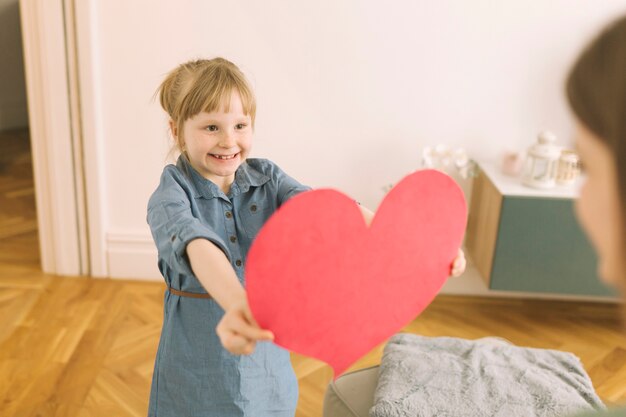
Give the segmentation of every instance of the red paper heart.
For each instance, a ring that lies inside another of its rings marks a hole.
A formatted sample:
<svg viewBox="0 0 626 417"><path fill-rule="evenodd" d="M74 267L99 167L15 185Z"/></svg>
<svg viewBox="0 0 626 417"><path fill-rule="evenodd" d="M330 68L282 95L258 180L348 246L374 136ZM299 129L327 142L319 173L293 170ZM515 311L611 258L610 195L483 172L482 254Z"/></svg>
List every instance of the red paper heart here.
<svg viewBox="0 0 626 417"><path fill-rule="evenodd" d="M331 365L337 377L356 360L405 326L426 308L449 276L451 265L461 244L466 224L466 204L462 191L452 179L439 171L427 170L416 172L406 177L392 189L381 204L369 229L358 207L352 199L337 191L326 189L314 190L295 196L282 206L264 225L249 251L246 270L246 285L250 307L260 327L274 331L276 343L292 351L320 359Z"/></svg>

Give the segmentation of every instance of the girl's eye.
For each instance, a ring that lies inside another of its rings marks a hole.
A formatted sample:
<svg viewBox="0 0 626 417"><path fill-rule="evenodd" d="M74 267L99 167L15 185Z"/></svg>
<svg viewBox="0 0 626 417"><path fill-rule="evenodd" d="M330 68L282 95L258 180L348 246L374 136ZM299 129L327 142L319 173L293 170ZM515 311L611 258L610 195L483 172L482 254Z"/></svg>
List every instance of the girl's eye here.
<svg viewBox="0 0 626 417"><path fill-rule="evenodd" d="M241 123L236 125L236 129L240 130L246 127L248 125Z"/></svg>
<svg viewBox="0 0 626 417"><path fill-rule="evenodd" d="M211 132L217 131L217 126L215 125L210 125L206 127L206 131L207 130Z"/></svg>

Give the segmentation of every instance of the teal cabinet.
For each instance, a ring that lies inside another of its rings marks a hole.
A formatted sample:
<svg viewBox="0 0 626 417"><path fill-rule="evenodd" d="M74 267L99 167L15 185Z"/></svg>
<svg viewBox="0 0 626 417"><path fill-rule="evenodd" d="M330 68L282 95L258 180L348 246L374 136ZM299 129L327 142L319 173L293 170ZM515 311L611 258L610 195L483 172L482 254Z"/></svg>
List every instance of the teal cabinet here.
<svg viewBox="0 0 626 417"><path fill-rule="evenodd" d="M493 167L483 167L473 186L466 239L468 253L490 289L499 290L595 296L615 296L616 292L605 286L597 277L597 258L591 245L575 218L574 205L577 189L558 189L549 191L528 189L518 184L517 180L499 175Z"/></svg>

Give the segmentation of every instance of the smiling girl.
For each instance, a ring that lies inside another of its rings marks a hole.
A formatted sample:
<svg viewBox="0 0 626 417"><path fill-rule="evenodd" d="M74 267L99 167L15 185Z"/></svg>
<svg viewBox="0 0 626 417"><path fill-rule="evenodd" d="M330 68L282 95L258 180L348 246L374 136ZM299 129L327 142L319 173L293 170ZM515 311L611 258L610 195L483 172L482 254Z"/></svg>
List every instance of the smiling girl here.
<svg viewBox="0 0 626 417"><path fill-rule="evenodd" d="M160 103L170 118L170 129L180 156L176 164L165 167L158 187L148 202L148 220L158 251L158 265L168 287L164 297L164 321L155 364L149 407L150 417L215 416L294 417L298 395L298 384L290 362L289 352L272 343L273 336L270 331L259 328L250 311L245 290L244 265L249 248L263 224L283 203L296 194L310 189L289 176L270 160L249 158L255 120L256 104L254 94L242 72L232 63L222 58L185 62L170 73L159 88ZM461 252L452 267L452 275L459 275L465 269L465 259ZM372 221L373 213L361 207L366 222Z"/></svg>
<svg viewBox="0 0 626 417"><path fill-rule="evenodd" d="M257 232L272 213L290 197L309 189L287 175L276 164L264 159L248 159L253 135L256 107L254 94L243 74L233 63L221 58L185 62L170 73L159 88L160 103L170 118L170 129L180 156L176 164L165 167L158 187L151 197L148 206L148 220L159 254L159 267L168 287L164 299L164 322L155 365L148 415L153 417L208 416L263 416L290 417L294 416L298 395L298 387L288 352L272 343L273 336L270 331L260 329L251 315L244 288L244 267L247 252Z"/></svg>

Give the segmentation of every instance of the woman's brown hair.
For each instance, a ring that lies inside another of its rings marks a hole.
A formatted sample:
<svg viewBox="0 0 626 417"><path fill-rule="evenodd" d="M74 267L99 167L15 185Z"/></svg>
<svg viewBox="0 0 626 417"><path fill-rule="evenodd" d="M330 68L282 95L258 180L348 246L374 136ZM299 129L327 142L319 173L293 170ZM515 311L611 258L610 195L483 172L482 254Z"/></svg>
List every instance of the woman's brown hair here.
<svg viewBox="0 0 626 417"><path fill-rule="evenodd" d="M566 92L569 103L577 119L609 147L617 168L617 179L623 229L621 233L622 251L626 253L626 16L623 16L605 28L583 51L570 71L566 84ZM626 275L624 275L621 284L622 290L626 289Z"/></svg>

